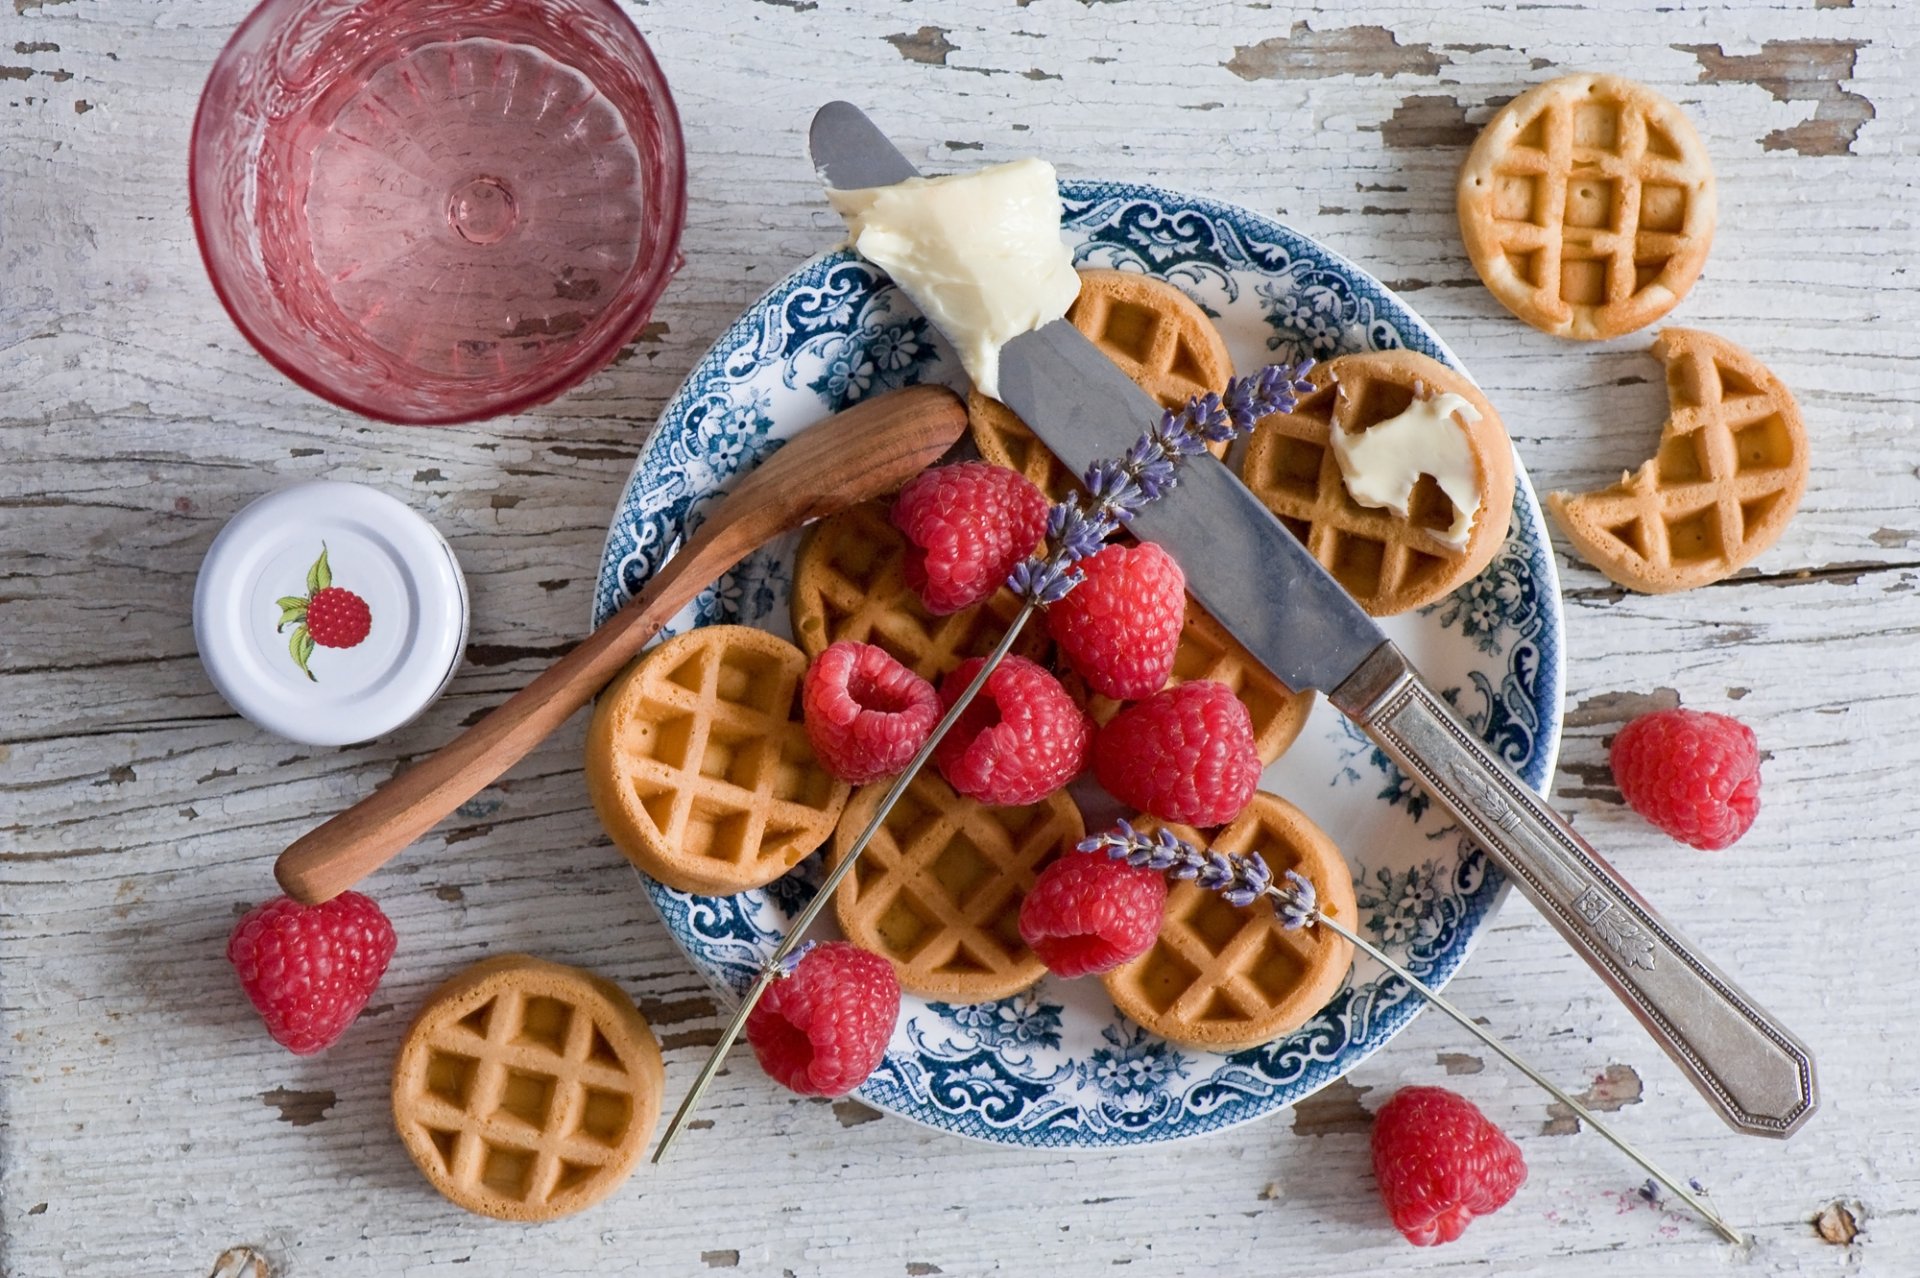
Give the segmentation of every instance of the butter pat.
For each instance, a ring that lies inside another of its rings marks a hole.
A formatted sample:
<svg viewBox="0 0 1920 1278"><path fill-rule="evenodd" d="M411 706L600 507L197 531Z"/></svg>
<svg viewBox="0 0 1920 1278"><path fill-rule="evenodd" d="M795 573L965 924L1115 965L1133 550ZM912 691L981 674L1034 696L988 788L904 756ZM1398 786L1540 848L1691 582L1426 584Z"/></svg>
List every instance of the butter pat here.
<svg viewBox="0 0 1920 1278"><path fill-rule="evenodd" d="M1080 290L1070 250L1060 236L1062 209L1054 167L1035 157L970 172L934 178L914 177L888 187L826 191L832 205L847 222L855 251L887 272L956 348L976 389L998 400L999 351L1006 342L1064 316Z"/></svg>
<svg viewBox="0 0 1920 1278"><path fill-rule="evenodd" d="M1457 512L1451 527L1435 534L1455 549L1465 549L1482 502L1478 473L1466 427L1481 420L1479 411L1459 394L1443 393L1413 403L1406 411L1356 434L1335 426L1330 440L1348 492L1359 505L1389 509L1402 518L1408 517L1412 492L1421 475L1431 475Z"/></svg>

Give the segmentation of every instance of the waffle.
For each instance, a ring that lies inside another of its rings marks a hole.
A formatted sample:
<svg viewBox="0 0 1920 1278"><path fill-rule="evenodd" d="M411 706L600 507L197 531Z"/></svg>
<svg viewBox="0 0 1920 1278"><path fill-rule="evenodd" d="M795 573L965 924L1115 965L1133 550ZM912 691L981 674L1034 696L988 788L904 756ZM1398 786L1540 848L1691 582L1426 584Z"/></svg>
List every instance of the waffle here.
<svg viewBox="0 0 1920 1278"><path fill-rule="evenodd" d="M1171 883L1162 930L1152 949L1102 978L1115 1006L1137 1024L1176 1043L1214 1051L1235 1051L1261 1044L1296 1029L1320 1010L1341 986L1352 960L1352 944L1320 926L1287 932L1276 919L1270 897L1242 910L1189 881ZM1358 916L1350 871L1331 839L1289 802L1259 791L1242 814L1211 840L1211 847L1228 852L1260 852L1278 880L1289 868L1305 876L1315 887L1321 910L1350 927ZM1204 837L1186 827L1172 826L1181 836L1204 844ZM1143 817L1139 828L1158 829L1161 823Z"/></svg>
<svg viewBox="0 0 1920 1278"><path fill-rule="evenodd" d="M416 1165L440 1193L466 1210L506 1220L537 1223L568 1215L599 1202L624 1183L641 1156L658 1119L665 1074L659 1047L646 1021L619 987L587 972L515 953L476 963L436 989L408 1030L392 1074L392 1106L397 1131Z"/></svg>
<svg viewBox="0 0 1920 1278"><path fill-rule="evenodd" d="M928 613L903 577L905 538L888 520L884 504L868 502L820 522L808 532L798 552L790 601L792 630L808 657L816 656L833 642L849 640L875 644L933 682L967 658L988 655L1020 608L1019 600L1004 588L981 604L941 618ZM1027 626L1012 652L1044 663L1049 646L1044 625L1035 620Z"/></svg>
<svg viewBox="0 0 1920 1278"><path fill-rule="evenodd" d="M1720 580L1753 560L1777 540L1802 500L1808 472L1808 448L1801 414L1789 390L1749 352L1719 337L1696 330L1669 328L1661 332L1651 349L1665 364L1670 406L1655 457L1611 487L1586 494L1552 493L1546 507L1581 555L1616 583L1647 593L1674 592Z"/></svg>
<svg viewBox="0 0 1920 1278"><path fill-rule="evenodd" d="M1498 551L1508 532L1515 484L1512 449L1498 415L1474 384L1428 357L1404 349L1346 356L1316 366L1310 375L1316 389L1300 399L1295 413L1264 418L1251 437L1243 462L1243 480L1371 615L1389 616L1435 601L1479 573ZM1453 547L1438 535L1454 522L1454 506L1427 476L1413 490L1408 517L1357 504L1348 493L1330 442L1334 422L1351 433L1398 415L1414 401L1417 386L1424 394L1457 393L1474 405L1481 419L1466 428L1479 471L1481 504L1464 550Z"/></svg>
<svg viewBox="0 0 1920 1278"><path fill-rule="evenodd" d="M668 640L641 657L602 694L587 734L586 771L589 791L604 828L628 858L645 873L675 889L706 895L729 895L776 880L828 839L850 790L819 765L805 736L799 693L807 658L791 644L764 631L742 626L707 626Z"/></svg>
<svg viewBox="0 0 1920 1278"><path fill-rule="evenodd" d="M835 910L846 938L891 959L904 990L929 998L964 1004L1006 997L1032 985L1046 969L1020 938L1017 915L1041 867L1072 848L1085 834L1078 808L1064 792L1026 807L989 807L958 795L930 769L917 775L836 893ZM829 859L836 865L869 822L888 786L876 783L857 792L843 813Z"/></svg>
<svg viewBox="0 0 1920 1278"><path fill-rule="evenodd" d="M1201 309L1176 287L1141 274L1109 270L1081 270L1081 291L1066 317L1134 380L1166 408L1181 408L1192 396L1221 391L1232 374L1232 362L1216 329ZM1077 479L1007 406L976 391L968 397L970 433L984 459L1021 471L1054 501L1077 489Z"/></svg>
<svg viewBox="0 0 1920 1278"><path fill-rule="evenodd" d="M1644 85L1610 75L1579 74L1538 85L1503 108L1481 132L1457 180L1457 214L1468 254L1487 288L1520 319L1550 334L1584 340L1610 338L1659 320L1686 295L1704 267L1716 225L1716 190L1712 167L1698 134L1674 103Z"/></svg>
<svg viewBox="0 0 1920 1278"><path fill-rule="evenodd" d="M1291 693L1208 613L1189 596L1186 606L1185 621L1167 688L1196 679L1224 683L1245 705L1251 718L1256 750L1263 765L1273 763L1296 740L1314 704L1313 692ZM1069 675L1064 680L1099 725L1104 727L1125 703L1089 691L1078 675Z"/></svg>

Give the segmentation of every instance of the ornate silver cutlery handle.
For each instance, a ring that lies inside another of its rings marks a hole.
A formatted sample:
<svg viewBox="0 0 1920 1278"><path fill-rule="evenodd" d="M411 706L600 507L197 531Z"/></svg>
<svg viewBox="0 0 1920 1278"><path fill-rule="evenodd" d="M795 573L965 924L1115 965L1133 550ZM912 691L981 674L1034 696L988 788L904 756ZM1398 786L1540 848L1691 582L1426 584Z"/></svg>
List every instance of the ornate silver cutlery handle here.
<svg viewBox="0 0 1920 1278"><path fill-rule="evenodd" d="M1818 1104L1813 1066L1808 1050L1660 917L1566 821L1513 774L1435 692L1427 687L1392 643L1378 648L1332 696L1331 700L1464 826L1619 996L1657 1041L1738 1131L1785 1138L1806 1122Z"/></svg>

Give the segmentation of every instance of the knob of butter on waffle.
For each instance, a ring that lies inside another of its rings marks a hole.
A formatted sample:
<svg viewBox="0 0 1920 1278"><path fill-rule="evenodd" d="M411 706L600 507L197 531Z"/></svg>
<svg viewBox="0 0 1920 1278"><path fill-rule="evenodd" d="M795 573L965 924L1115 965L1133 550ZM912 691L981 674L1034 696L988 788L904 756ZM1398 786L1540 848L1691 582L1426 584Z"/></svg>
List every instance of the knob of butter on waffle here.
<svg viewBox="0 0 1920 1278"><path fill-rule="evenodd" d="M626 1181L647 1145L659 1116L665 1074L659 1046L643 1016L619 987L589 972L513 953L474 964L435 990L409 1028L393 1069L392 1103L395 1126L411 1158L438 1192L468 1211L505 1220L539 1223L572 1214L603 1200Z"/></svg>
<svg viewBox="0 0 1920 1278"><path fill-rule="evenodd" d="M1344 356L1315 366L1309 377L1313 387L1290 414L1275 414L1257 425L1242 461L1242 476L1246 484L1369 614L1384 617L1432 603L1480 573L1497 553L1509 530L1515 482L1512 446L1497 412L1471 381L1429 357L1405 349ZM1380 491L1361 486L1371 502L1383 496L1396 499L1378 506L1357 501L1339 455L1341 449L1373 451L1366 437L1381 429L1389 432L1383 449L1397 482ZM1408 431L1438 433L1441 459L1405 445Z"/></svg>
<svg viewBox="0 0 1920 1278"><path fill-rule="evenodd" d="M643 655L602 693L588 731L585 768L590 797L611 839L640 870L671 888L706 895L729 895L771 883L822 845L831 834L850 790L820 765L805 734L799 691L808 660L797 647L770 633L742 625L705 626L668 640Z"/></svg>
<svg viewBox="0 0 1920 1278"><path fill-rule="evenodd" d="M1749 352L1723 338L1697 330L1669 328L1659 334L1651 350L1665 365L1670 406L1655 456L1608 488L1583 494L1556 492L1547 497L1546 507L1582 557L1618 584L1646 593L1671 593L1720 580L1748 564L1777 541L1802 500L1809 468L1807 439L1800 411L1788 388Z"/></svg>
<svg viewBox="0 0 1920 1278"><path fill-rule="evenodd" d="M1323 926L1287 930L1274 913L1272 898L1263 896L1247 908L1236 907L1190 880L1171 884L1161 934L1148 952L1102 978L1117 1009L1140 1026L1176 1043L1225 1053L1263 1044L1304 1024L1337 993L1351 965L1353 945ZM1292 804L1263 790L1211 840L1186 826L1167 826L1183 839L1227 853L1260 853L1277 878L1292 870L1312 882L1321 911L1350 927L1358 917L1351 874L1334 841ZM1150 834L1166 824L1144 816L1135 827Z"/></svg>

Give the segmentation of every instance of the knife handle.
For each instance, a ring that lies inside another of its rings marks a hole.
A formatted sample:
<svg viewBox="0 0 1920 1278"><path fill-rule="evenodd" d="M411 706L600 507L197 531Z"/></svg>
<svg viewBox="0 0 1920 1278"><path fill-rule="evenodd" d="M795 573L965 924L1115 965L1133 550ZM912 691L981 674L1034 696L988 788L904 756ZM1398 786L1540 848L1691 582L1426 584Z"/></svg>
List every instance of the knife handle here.
<svg viewBox="0 0 1920 1278"><path fill-rule="evenodd" d="M1813 1065L1808 1049L1676 932L1561 817L1514 774L1416 673L1392 643L1382 644L1330 699L1464 826L1609 985L1734 1129L1783 1139L1804 1124L1818 1104Z"/></svg>

